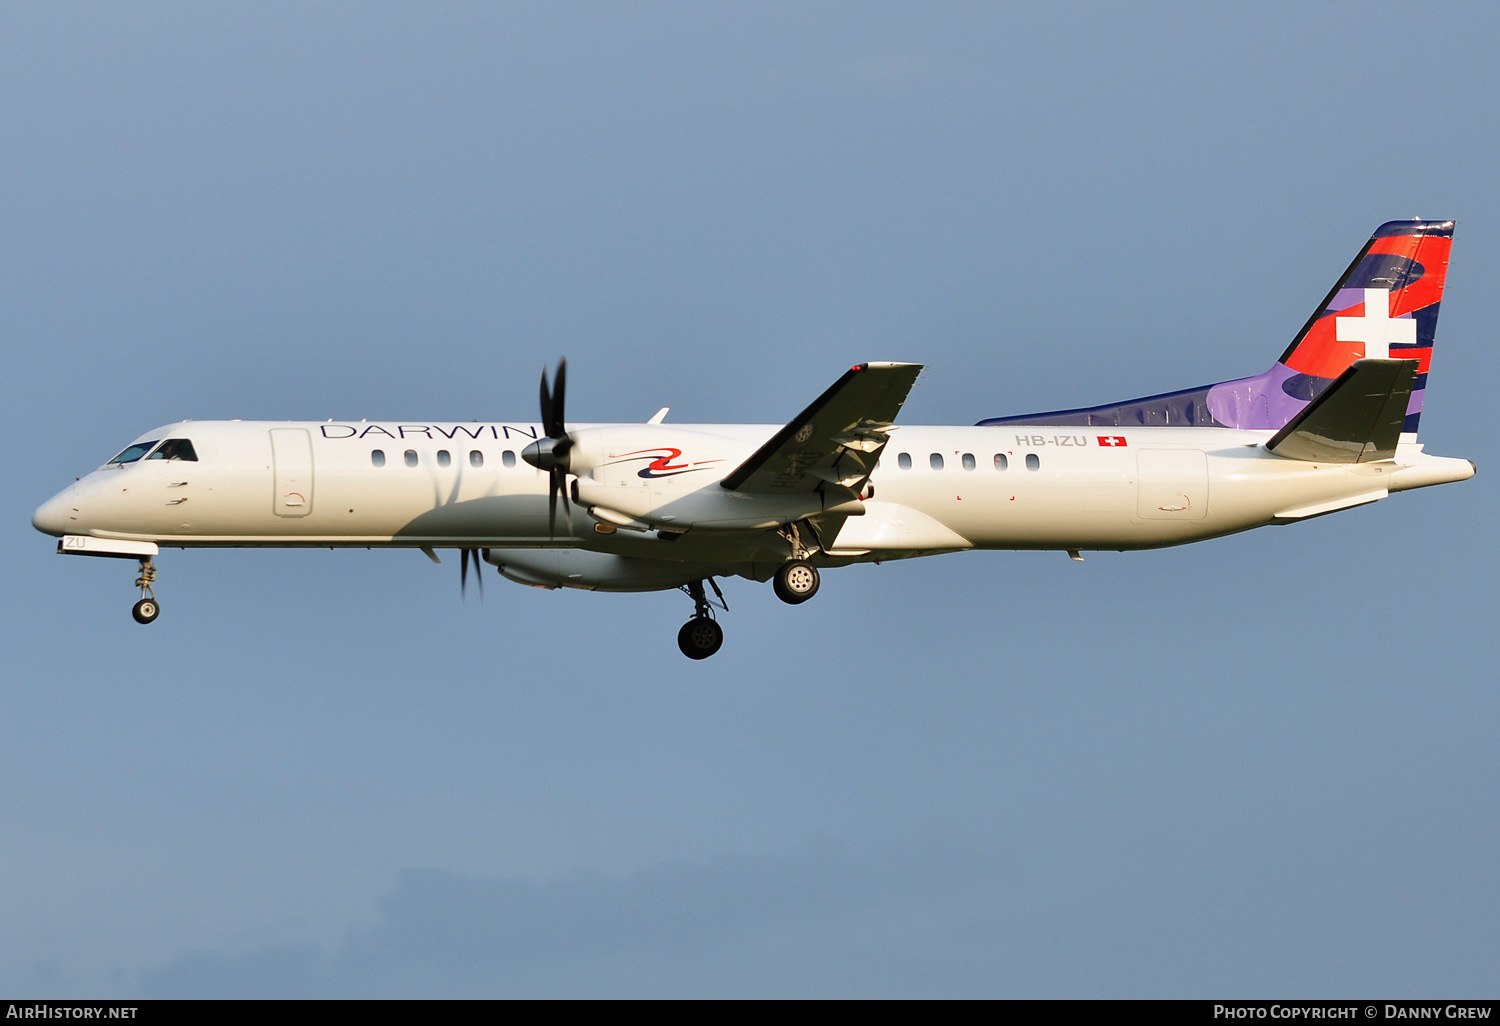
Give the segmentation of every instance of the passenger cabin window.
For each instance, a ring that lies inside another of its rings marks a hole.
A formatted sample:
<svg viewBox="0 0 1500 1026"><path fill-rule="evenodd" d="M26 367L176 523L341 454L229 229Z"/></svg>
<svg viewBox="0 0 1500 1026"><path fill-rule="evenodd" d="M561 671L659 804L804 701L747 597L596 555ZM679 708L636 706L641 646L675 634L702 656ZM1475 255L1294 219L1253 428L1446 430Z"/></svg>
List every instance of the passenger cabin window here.
<svg viewBox="0 0 1500 1026"><path fill-rule="evenodd" d="M161 459L165 460L198 461L192 442L186 439L168 439L147 458L152 460Z"/></svg>
<svg viewBox="0 0 1500 1026"><path fill-rule="evenodd" d="M1026 466L1028 470L1035 471L1039 469L1039 456L1034 453L1028 453L1025 458Z"/></svg>
<svg viewBox="0 0 1500 1026"><path fill-rule="evenodd" d="M1008 469L1008 458L1006 454L996 454L994 457L994 465L996 470L1003 471Z"/></svg>
<svg viewBox="0 0 1500 1026"><path fill-rule="evenodd" d="M942 470L944 466L944 460L942 455L938 453L932 453L929 460L932 470Z"/></svg>
<svg viewBox="0 0 1500 1026"><path fill-rule="evenodd" d="M971 453L965 453L962 457L962 462L963 468L967 471L971 471L976 469L976 461L975 456Z"/></svg>
<svg viewBox="0 0 1500 1026"><path fill-rule="evenodd" d="M502 453L502 462L505 467L510 468L516 466L516 457L514 451L507 450Z"/></svg>
<svg viewBox="0 0 1500 1026"><path fill-rule="evenodd" d="M154 440L146 442L133 444L111 459L106 465L115 464L125 464L134 462L142 458L156 445L158 441Z"/></svg>
<svg viewBox="0 0 1500 1026"><path fill-rule="evenodd" d="M912 464L911 456L907 453L900 453L898 457L898 464L901 470L907 470L911 468Z"/></svg>
<svg viewBox="0 0 1500 1026"><path fill-rule="evenodd" d="M376 449L371 451L371 457L372 465L377 468L385 466L386 461L385 453L381 449Z"/></svg>
<svg viewBox="0 0 1500 1026"><path fill-rule="evenodd" d="M475 450L470 452L469 457L469 461L472 467L477 468L481 468L484 463L484 458L482 452Z"/></svg>
<svg viewBox="0 0 1500 1026"><path fill-rule="evenodd" d="M451 456L449 452L445 450L440 450L437 454L437 462L440 467L447 467L451 465Z"/></svg>
<svg viewBox="0 0 1500 1026"><path fill-rule="evenodd" d="M404 454L404 458L406 466L413 468L418 465L418 456L415 450L406 450Z"/></svg>

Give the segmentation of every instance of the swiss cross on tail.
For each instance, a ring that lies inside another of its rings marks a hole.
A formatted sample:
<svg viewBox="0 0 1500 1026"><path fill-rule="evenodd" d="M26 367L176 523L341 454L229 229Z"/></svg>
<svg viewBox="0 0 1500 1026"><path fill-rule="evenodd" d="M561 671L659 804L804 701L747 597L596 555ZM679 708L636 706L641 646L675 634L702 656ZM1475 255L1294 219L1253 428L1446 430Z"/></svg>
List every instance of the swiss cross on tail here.
<svg viewBox="0 0 1500 1026"><path fill-rule="evenodd" d="M1365 343L1365 358L1384 359L1390 357L1389 347L1393 343L1411 346L1417 342L1417 323L1411 316L1395 319L1390 318L1390 290L1375 288L1364 288L1363 316L1336 317L1336 341Z"/></svg>
<svg viewBox="0 0 1500 1026"><path fill-rule="evenodd" d="M1279 363L1297 374L1331 383L1357 359L1413 359L1419 361L1419 379L1411 402L1409 430L1414 430L1428 371L1451 246L1453 222L1391 222L1380 226L1315 314L1283 354ZM1322 383L1309 383L1306 398L1322 390Z"/></svg>

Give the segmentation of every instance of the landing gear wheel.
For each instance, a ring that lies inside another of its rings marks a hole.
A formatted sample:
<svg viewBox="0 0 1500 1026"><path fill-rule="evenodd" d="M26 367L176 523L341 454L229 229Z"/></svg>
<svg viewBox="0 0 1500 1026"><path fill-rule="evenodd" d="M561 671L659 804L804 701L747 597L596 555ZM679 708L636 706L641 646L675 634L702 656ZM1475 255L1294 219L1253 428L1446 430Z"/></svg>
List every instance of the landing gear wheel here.
<svg viewBox="0 0 1500 1026"><path fill-rule="evenodd" d="M806 601L815 595L820 585L819 573L816 568L806 562L796 561L785 564L777 571L773 580L773 587L776 595L784 602L790 604L799 604Z"/></svg>
<svg viewBox="0 0 1500 1026"><path fill-rule="evenodd" d="M159 606L154 598L144 598L135 603L132 609L132 617L140 624L148 624L154 621L159 615Z"/></svg>
<svg viewBox="0 0 1500 1026"><path fill-rule="evenodd" d="M154 621L159 614L159 606L154 596L152 585L156 578L156 569L150 556L140 558L140 574L134 584L140 589L141 599L132 607L132 617L140 624L148 624Z"/></svg>
<svg viewBox="0 0 1500 1026"><path fill-rule="evenodd" d="M723 642L723 631L716 621L706 616L696 616L683 625L678 634L678 645L683 654L692 659L697 660L708 658L719 650Z"/></svg>

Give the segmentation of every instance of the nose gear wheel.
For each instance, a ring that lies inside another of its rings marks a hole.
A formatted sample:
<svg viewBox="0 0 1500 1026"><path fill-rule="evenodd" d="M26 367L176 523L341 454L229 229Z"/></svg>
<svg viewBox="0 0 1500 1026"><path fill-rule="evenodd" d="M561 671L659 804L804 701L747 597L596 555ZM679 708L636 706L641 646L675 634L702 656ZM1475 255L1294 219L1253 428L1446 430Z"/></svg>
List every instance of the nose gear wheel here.
<svg viewBox="0 0 1500 1026"><path fill-rule="evenodd" d="M132 617L140 624L149 624L158 617L160 609L151 586L156 578L156 569L150 557L146 557L140 560L140 574L135 583L141 590L141 599L132 606Z"/></svg>
<svg viewBox="0 0 1500 1026"><path fill-rule="evenodd" d="M712 607L706 597L703 581L696 581L682 587L695 602L695 615L679 629L677 639L680 651L690 659L699 660L705 659L717 652L723 644L724 633L714 616ZM720 605L727 611L728 607L722 592L711 576L707 583L712 587Z"/></svg>
<svg viewBox="0 0 1500 1026"><path fill-rule="evenodd" d="M708 616L696 616L681 627L678 633L678 645L683 654L692 659L697 660L705 659L717 652L723 643L723 630L714 619Z"/></svg>

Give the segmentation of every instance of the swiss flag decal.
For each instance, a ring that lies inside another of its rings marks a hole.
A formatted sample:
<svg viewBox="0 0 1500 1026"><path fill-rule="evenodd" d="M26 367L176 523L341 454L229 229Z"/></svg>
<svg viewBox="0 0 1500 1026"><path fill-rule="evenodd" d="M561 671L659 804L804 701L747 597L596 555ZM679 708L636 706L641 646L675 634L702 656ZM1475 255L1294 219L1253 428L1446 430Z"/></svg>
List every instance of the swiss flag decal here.
<svg viewBox="0 0 1500 1026"><path fill-rule="evenodd" d="M1127 444L1125 437L1121 436L1097 436L1097 441L1100 446L1107 447L1125 447Z"/></svg>

